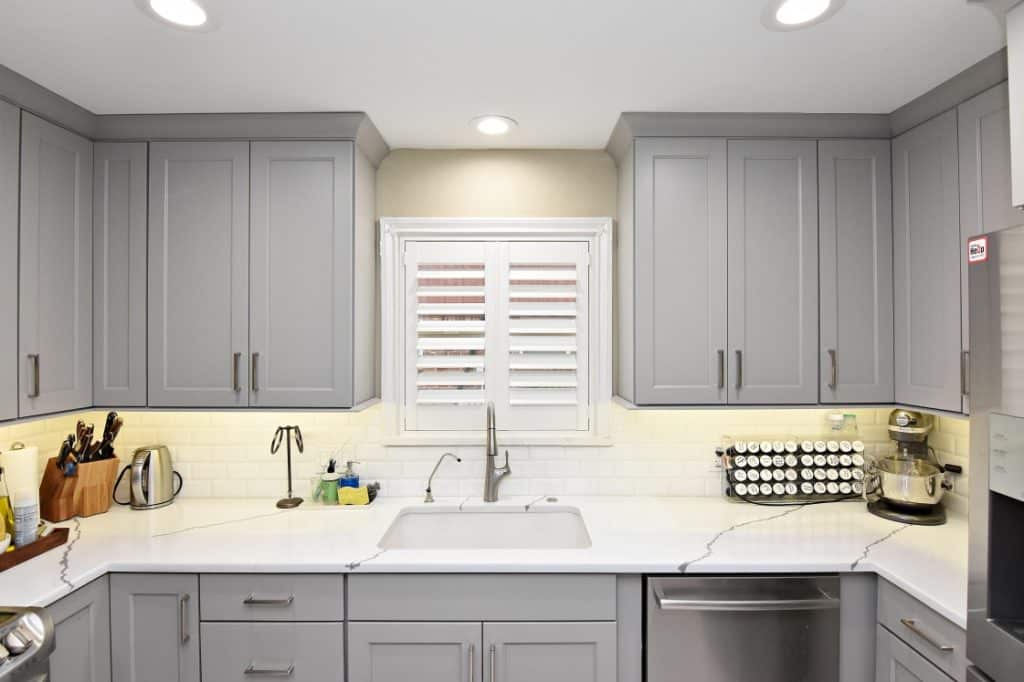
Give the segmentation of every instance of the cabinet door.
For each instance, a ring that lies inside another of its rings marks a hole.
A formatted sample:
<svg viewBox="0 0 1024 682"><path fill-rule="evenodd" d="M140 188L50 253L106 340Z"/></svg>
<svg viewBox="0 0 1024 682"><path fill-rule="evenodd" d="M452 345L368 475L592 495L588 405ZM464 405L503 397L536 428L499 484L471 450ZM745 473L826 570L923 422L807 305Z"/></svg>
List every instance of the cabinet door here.
<svg viewBox="0 0 1024 682"><path fill-rule="evenodd" d="M93 325L94 341L93 377L94 406L146 406L146 323L147 217L147 143L134 143L98 143L95 147L93 215Z"/></svg>
<svg viewBox="0 0 1024 682"><path fill-rule="evenodd" d="M150 406L219 407L248 405L248 339L249 145L245 142L163 142L150 145L149 232L149 376L148 385Z"/></svg>
<svg viewBox="0 0 1024 682"><path fill-rule="evenodd" d="M729 384L729 402L739 404L785 404L816 403L818 398L818 230L816 142L803 140L729 141L728 238L729 303L728 330L732 372Z"/></svg>
<svg viewBox="0 0 1024 682"><path fill-rule="evenodd" d="M889 140L839 140L819 142L820 262L820 402L825 403L887 403L893 401L892 235L890 145Z"/></svg>
<svg viewBox="0 0 1024 682"><path fill-rule="evenodd" d="M294 682L343 682L345 675L343 644L344 640L344 624L340 622L330 623L279 622L275 623L222 622L203 622L201 626L202 662L202 680L221 682L242 682L256 678L286 678ZM414 674L407 679L418 679Z"/></svg>
<svg viewBox="0 0 1024 682"><path fill-rule="evenodd" d="M186 574L113 574L110 578L110 604L113 682L200 682L198 595L198 576Z"/></svg>
<svg viewBox="0 0 1024 682"><path fill-rule="evenodd" d="M0 100L0 318L16 323L18 316L18 198L19 174L20 110ZM0 410L0 421L18 417L18 340L15 330L9 326L8 332L0 336Z"/></svg>
<svg viewBox="0 0 1024 682"><path fill-rule="evenodd" d="M23 367L20 385L20 416L28 416L87 407L92 403L92 142L24 112L22 119L20 234L20 270L19 357Z"/></svg>
<svg viewBox="0 0 1024 682"><path fill-rule="evenodd" d="M398 622L386 623L353 622L348 625L349 679L364 682L407 682L412 679L421 682L475 682L481 679L482 660L480 648L482 631L480 623L435 623L427 622L405 623Z"/></svg>
<svg viewBox="0 0 1024 682"><path fill-rule="evenodd" d="M486 655L484 682L614 682L617 678L617 649L616 624L611 622L567 623L485 623L483 644Z"/></svg>
<svg viewBox="0 0 1024 682"><path fill-rule="evenodd" d="M636 403L641 404L713 404L726 402L727 287L726 266L727 240L726 141L711 139L641 139L636 146L635 306L636 342Z"/></svg>
<svg viewBox="0 0 1024 682"><path fill-rule="evenodd" d="M1008 83L1010 100L1016 102L1015 109L1020 107L1024 101L1024 79L1016 75L1024 72L1024 6L1018 4L1006 14L1007 48L1008 72L1015 75ZM1024 206L1024 117L1014 116L1011 120L1012 195L1011 200L1015 206Z"/></svg>
<svg viewBox="0 0 1024 682"><path fill-rule="evenodd" d="M961 345L964 354L969 353L969 301L966 256L966 243L971 237L1017 225L1024 221L1024 215L1012 205L1011 193L1010 126L1008 91L1005 83L988 90L962 104L958 109L959 178L960 186L960 227ZM964 411L967 411L969 387L965 385Z"/></svg>
<svg viewBox="0 0 1024 682"><path fill-rule="evenodd" d="M876 657L876 682L953 682L950 678L915 651L879 624L877 630Z"/></svg>
<svg viewBox="0 0 1024 682"><path fill-rule="evenodd" d="M51 682L111 682L111 656L109 588L108 579L105 575L46 608L54 622L56 647L49 660Z"/></svg>
<svg viewBox="0 0 1024 682"><path fill-rule="evenodd" d="M353 144L349 142L253 142L252 147L251 212L250 404L267 407L347 407L352 405L353 180Z"/></svg>
<svg viewBox="0 0 1024 682"><path fill-rule="evenodd" d="M961 393L961 354L960 241L957 156L957 119L955 111L950 111L903 134L893 141L894 245L894 292L895 398L898 403L959 412L962 408Z"/></svg>

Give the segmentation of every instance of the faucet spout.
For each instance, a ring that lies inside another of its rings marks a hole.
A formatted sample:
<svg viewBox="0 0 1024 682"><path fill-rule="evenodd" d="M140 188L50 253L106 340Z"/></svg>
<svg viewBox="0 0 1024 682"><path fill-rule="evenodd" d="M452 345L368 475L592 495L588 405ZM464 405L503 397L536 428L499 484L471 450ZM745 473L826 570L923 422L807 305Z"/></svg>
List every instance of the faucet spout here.
<svg viewBox="0 0 1024 682"><path fill-rule="evenodd" d="M432 503L435 501L432 492L432 481L438 469L445 458L450 457L459 462L463 461L459 457L450 452L444 452L438 460L433 469L428 479L425 495L424 503Z"/></svg>
<svg viewBox="0 0 1024 682"><path fill-rule="evenodd" d="M511 474L508 457L508 451L505 452L505 462L501 468L496 465L498 449L496 437L495 411L493 402L488 402L486 414L487 419L486 426L487 434L485 464L484 491L483 498L484 502L496 502L498 498L497 491L501 480Z"/></svg>

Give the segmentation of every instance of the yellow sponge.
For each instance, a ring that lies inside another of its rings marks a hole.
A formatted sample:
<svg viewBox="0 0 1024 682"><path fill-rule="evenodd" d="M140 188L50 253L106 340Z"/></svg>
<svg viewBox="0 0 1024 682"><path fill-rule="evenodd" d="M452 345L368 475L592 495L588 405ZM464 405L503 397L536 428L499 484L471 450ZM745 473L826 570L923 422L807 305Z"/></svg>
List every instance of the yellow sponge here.
<svg viewBox="0 0 1024 682"><path fill-rule="evenodd" d="M359 488L347 487L338 488L338 501L340 505L367 505L370 503L368 489L364 486Z"/></svg>

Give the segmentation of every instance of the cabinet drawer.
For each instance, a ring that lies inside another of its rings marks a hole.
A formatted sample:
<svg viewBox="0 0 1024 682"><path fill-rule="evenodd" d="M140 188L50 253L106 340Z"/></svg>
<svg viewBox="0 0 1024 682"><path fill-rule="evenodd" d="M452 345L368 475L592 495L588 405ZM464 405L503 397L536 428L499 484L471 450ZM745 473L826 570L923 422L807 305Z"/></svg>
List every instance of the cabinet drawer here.
<svg viewBox="0 0 1024 682"><path fill-rule="evenodd" d="M344 621L344 600L343 577L339 575L301 574L205 574L200 577L201 619L206 621Z"/></svg>
<svg viewBox="0 0 1024 682"><path fill-rule="evenodd" d="M380 621L446 621L517 620L612 621L616 620L616 584L614 575L583 575L567 574L545 575L503 574L430 574L426 575L354 575L349 577L349 620Z"/></svg>
<svg viewBox="0 0 1024 682"><path fill-rule="evenodd" d="M954 681L917 652L882 626L877 626L876 655L876 675L875 682L952 682Z"/></svg>
<svg viewBox="0 0 1024 682"><path fill-rule="evenodd" d="M341 682L344 678L344 660L343 655L344 627L342 623L202 623L201 628L202 664L202 679L220 682L250 682L255 679L270 678L286 678L292 682Z"/></svg>
<svg viewBox="0 0 1024 682"><path fill-rule="evenodd" d="M966 632L959 627L897 587L884 580L880 580L878 595L878 621L947 674L956 679L964 679L967 665L965 652Z"/></svg>

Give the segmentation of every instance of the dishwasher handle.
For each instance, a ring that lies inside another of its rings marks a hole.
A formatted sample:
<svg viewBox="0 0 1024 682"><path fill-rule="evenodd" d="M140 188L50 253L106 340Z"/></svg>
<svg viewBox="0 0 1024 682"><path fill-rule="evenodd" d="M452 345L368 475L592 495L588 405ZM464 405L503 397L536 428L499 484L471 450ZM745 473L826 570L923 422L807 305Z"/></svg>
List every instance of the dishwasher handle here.
<svg viewBox="0 0 1024 682"><path fill-rule="evenodd" d="M653 583L653 596L658 608L665 611L706 611L729 612L762 612L828 610L838 609L840 605L840 597L831 595L819 587L811 586L801 594L794 594L790 591L754 595L747 593L728 598L719 598L721 594L705 597L689 594L674 596L666 593L659 580Z"/></svg>

